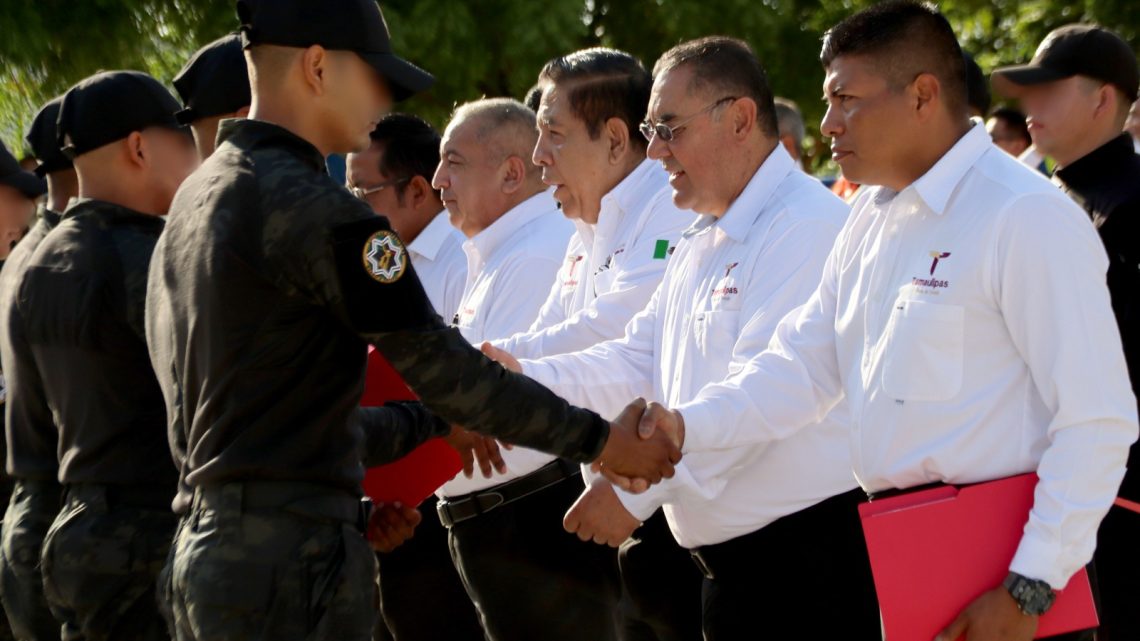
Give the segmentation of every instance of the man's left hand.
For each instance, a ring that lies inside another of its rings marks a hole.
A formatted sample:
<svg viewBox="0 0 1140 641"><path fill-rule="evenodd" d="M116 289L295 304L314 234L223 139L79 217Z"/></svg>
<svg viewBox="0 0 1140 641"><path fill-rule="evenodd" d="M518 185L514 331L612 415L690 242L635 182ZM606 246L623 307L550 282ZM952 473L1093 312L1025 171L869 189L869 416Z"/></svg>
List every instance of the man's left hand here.
<svg viewBox="0 0 1140 641"><path fill-rule="evenodd" d="M619 547L641 524L639 520L627 511L618 498L612 485L604 479L595 479L564 516L564 528L569 532L575 534L583 541L593 541L599 544Z"/></svg>

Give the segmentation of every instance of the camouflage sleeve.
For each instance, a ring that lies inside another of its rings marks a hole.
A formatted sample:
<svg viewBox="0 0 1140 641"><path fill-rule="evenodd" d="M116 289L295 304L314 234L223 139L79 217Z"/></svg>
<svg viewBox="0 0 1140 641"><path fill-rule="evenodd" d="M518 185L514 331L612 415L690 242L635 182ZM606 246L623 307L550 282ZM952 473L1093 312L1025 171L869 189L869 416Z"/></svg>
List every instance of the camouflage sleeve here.
<svg viewBox="0 0 1140 641"><path fill-rule="evenodd" d="M475 349L453 328L445 326L438 318L434 324L420 328L375 334L368 337L430 410L449 422L460 424L466 428L514 444L546 452L578 462L590 462L598 457L609 435L609 423L593 412L571 405L545 387L528 377L510 372Z"/></svg>
<svg viewBox="0 0 1140 641"><path fill-rule="evenodd" d="M362 461L367 468L392 462L408 454L419 445L432 438L446 436L450 431L450 425L436 417L418 402L392 402L380 407L360 407L357 415L364 433Z"/></svg>
<svg viewBox="0 0 1140 641"><path fill-rule="evenodd" d="M366 216L334 226L328 233L326 253L312 258L312 276L326 293L324 304L364 339L376 346L428 408L445 421L515 444L585 463L598 457L609 435L609 423L593 412L572 406L532 379L508 372L482 355L454 329L446 326L432 307L410 263L406 249L382 217Z"/></svg>

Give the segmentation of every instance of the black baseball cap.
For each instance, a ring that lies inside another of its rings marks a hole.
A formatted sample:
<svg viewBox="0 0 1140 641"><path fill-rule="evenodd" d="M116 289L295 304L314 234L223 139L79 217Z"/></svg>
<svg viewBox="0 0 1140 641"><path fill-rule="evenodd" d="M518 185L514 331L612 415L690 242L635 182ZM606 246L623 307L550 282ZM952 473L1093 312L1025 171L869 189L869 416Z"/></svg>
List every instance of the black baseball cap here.
<svg viewBox="0 0 1140 641"><path fill-rule="evenodd" d="M0 143L0 184L9 186L16 189L31 200L46 193L47 185L43 178L23 169L15 157L8 151L7 147Z"/></svg>
<svg viewBox="0 0 1140 641"><path fill-rule="evenodd" d="M1046 35L1029 64L1001 67L993 71L995 88L1007 94L1016 90L1009 85L1023 86L1047 83L1077 75L1089 77L1114 85L1133 101L1137 99L1140 88L1140 71L1135 53L1127 43L1114 33L1096 25L1074 24L1059 28Z"/></svg>
<svg viewBox="0 0 1140 641"><path fill-rule="evenodd" d="M333 50L346 50L355 52L388 80L395 101L399 102L430 88L435 80L431 74L397 56L392 52L388 28L376 0L237 0L237 7L244 47L266 44L303 48L318 45Z"/></svg>
<svg viewBox="0 0 1140 641"><path fill-rule="evenodd" d="M251 93L247 69L240 36L235 33L209 43L195 53L173 80L173 84L185 107L174 115L181 124L188 124L198 119L232 113L251 104Z"/></svg>
<svg viewBox="0 0 1140 641"><path fill-rule="evenodd" d="M181 109L181 105L161 83L149 75L141 72L131 70L102 72L82 80L66 92L61 105L57 133L58 145L63 152L73 158L128 136L133 132L152 127L164 127L189 133L175 118L174 114Z"/></svg>
<svg viewBox="0 0 1140 641"><path fill-rule="evenodd" d="M71 168L73 165L71 160L61 151L58 143L57 126L63 96L58 96L47 103L37 112L26 135L25 140L40 164L34 170L35 174L42 177L46 174Z"/></svg>

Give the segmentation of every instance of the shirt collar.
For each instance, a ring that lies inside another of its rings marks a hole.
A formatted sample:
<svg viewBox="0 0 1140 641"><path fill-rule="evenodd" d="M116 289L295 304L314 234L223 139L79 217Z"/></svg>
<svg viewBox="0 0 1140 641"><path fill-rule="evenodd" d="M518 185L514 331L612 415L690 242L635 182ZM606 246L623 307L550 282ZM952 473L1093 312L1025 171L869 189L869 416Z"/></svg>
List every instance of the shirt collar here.
<svg viewBox="0 0 1140 641"><path fill-rule="evenodd" d="M950 198L968 171L985 152L993 148L992 139L984 128L975 124L922 176L906 188L914 190L932 212L939 215L943 213Z"/></svg>
<svg viewBox="0 0 1140 641"><path fill-rule="evenodd" d="M615 210L623 212L630 211L643 201L642 196L646 186L654 176L658 164L654 161L647 159L642 162L614 188L602 198L599 220L609 211ZM615 207L606 207L612 202Z"/></svg>
<svg viewBox="0 0 1140 641"><path fill-rule="evenodd" d="M147 225L164 226L164 217L147 214L110 202L88 198L75 198L70 201L67 209L62 215L63 221L77 216L93 214L103 219L114 220L132 221Z"/></svg>
<svg viewBox="0 0 1140 641"><path fill-rule="evenodd" d="M1054 171L1054 178L1060 180L1063 185L1079 191L1090 186L1101 184L1107 176L1115 176L1121 167L1129 166L1135 161L1133 143L1129 134L1123 133L1073 163Z"/></svg>
<svg viewBox="0 0 1140 641"><path fill-rule="evenodd" d="M407 245L408 250L430 260L435 260L439 252L449 235L457 233L451 225L448 217L445 212L439 212L428 224L412 242Z"/></svg>
<svg viewBox="0 0 1140 641"><path fill-rule="evenodd" d="M218 145L228 142L240 148L250 150L265 147L278 147L288 151L319 172L328 173L324 157L314 145L285 128L269 122L249 119L226 119L219 124Z"/></svg>
<svg viewBox="0 0 1140 641"><path fill-rule="evenodd" d="M730 238L738 242L744 242L757 221L764 211L771 197L775 193L778 186L795 168L794 161L782 145L777 145L754 174L744 189L719 220L704 221L705 215L695 223L692 229L701 229L714 225L718 227Z"/></svg>
<svg viewBox="0 0 1140 641"><path fill-rule="evenodd" d="M468 252L473 251L485 262L511 236L519 229L541 216L557 210L557 206L550 190L545 190L515 206L486 228L464 242L463 248Z"/></svg>

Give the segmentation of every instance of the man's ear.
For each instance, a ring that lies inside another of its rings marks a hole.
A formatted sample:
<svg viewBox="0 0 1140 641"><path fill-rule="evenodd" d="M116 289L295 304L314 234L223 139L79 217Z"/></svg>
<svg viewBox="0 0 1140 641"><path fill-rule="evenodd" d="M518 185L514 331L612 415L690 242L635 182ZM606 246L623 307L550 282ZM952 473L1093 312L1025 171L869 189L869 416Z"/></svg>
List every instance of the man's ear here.
<svg viewBox="0 0 1140 641"><path fill-rule="evenodd" d="M602 133L607 139L609 143L609 160L611 164L615 164L620 161L630 147L630 139L631 133L625 121L619 118L613 117L606 121L605 126Z"/></svg>
<svg viewBox="0 0 1140 641"><path fill-rule="evenodd" d="M324 95L327 70L331 57L330 53L320 45L314 45L307 48L300 57L304 82L317 96Z"/></svg>
<svg viewBox="0 0 1140 641"><path fill-rule="evenodd" d="M733 137L740 141L746 139L757 126L758 107L755 101L750 98L740 98L729 104L724 117L730 118L733 126Z"/></svg>
<svg viewBox="0 0 1140 641"><path fill-rule="evenodd" d="M144 136L138 131L133 131L122 141L125 148L125 155L127 162L133 166L141 168L149 165L149 150Z"/></svg>
<svg viewBox="0 0 1140 641"><path fill-rule="evenodd" d="M937 77L929 73L923 73L918 75L908 89L911 93L915 110L921 119L925 119L934 113L934 108L941 96L941 87Z"/></svg>
<svg viewBox="0 0 1140 641"><path fill-rule="evenodd" d="M234 118L247 118L251 108L249 104L238 109L234 114Z"/></svg>
<svg viewBox="0 0 1140 641"><path fill-rule="evenodd" d="M404 196L406 201L410 207L417 209L422 206L429 200L434 192L426 179L420 175L414 175L405 187Z"/></svg>
<svg viewBox="0 0 1140 641"><path fill-rule="evenodd" d="M511 155L504 161L500 167L501 183L503 193L512 194L519 190L526 182L529 161L525 161L517 155Z"/></svg>

